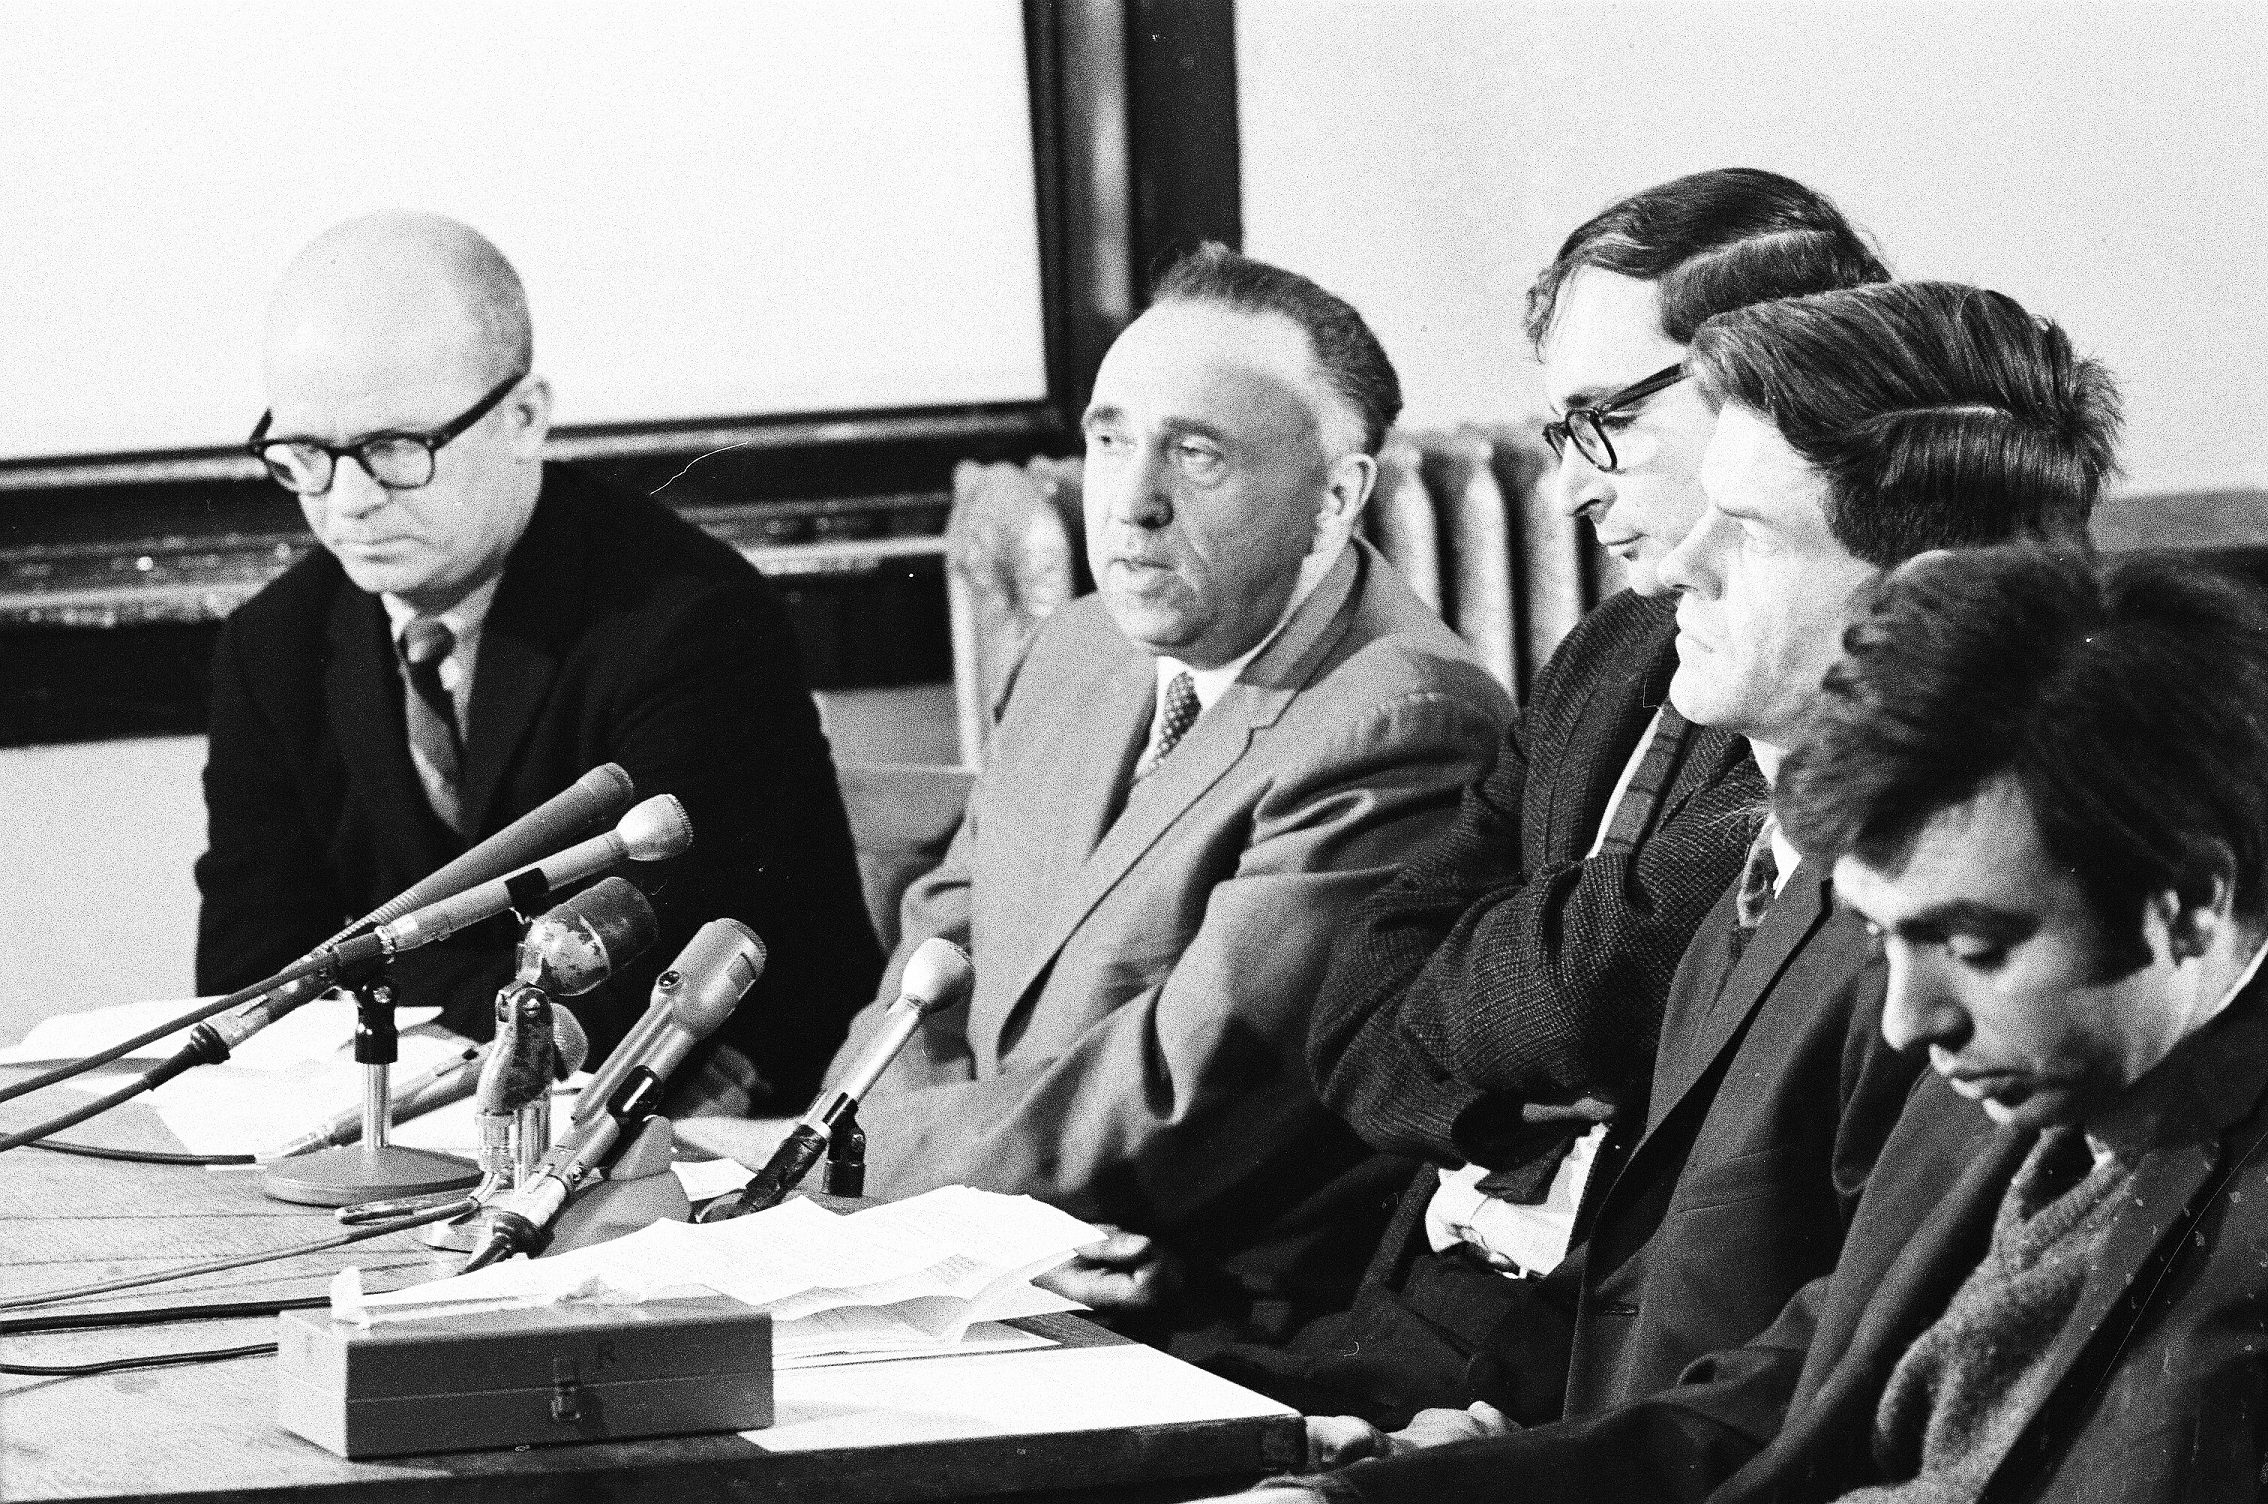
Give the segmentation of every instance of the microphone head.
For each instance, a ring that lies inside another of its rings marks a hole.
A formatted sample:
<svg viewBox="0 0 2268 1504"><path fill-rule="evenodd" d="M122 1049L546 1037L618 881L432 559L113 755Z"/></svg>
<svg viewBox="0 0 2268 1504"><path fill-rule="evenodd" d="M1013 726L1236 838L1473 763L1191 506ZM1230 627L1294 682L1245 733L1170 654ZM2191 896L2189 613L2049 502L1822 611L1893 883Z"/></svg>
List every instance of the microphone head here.
<svg viewBox="0 0 2268 1504"><path fill-rule="evenodd" d="M681 802L673 795L659 795L637 804L618 823L614 832L622 841L629 859L648 862L677 856L690 848L693 840L692 826Z"/></svg>
<svg viewBox="0 0 2268 1504"><path fill-rule="evenodd" d="M926 1016L965 999L973 986L975 975L973 964L967 954L956 945L940 937L933 937L921 943L910 956L903 971L899 990L902 996L914 1002L922 1015Z"/></svg>
<svg viewBox="0 0 2268 1504"><path fill-rule="evenodd" d="M620 764L610 762L593 768L576 781L572 787L588 800L591 808L604 811L598 819L627 810L636 798L634 780Z"/></svg>
<svg viewBox="0 0 2268 1504"><path fill-rule="evenodd" d="M555 1076L562 1080L581 1069L588 1057L590 1044L588 1035L573 1012L563 1007L553 1009L552 1020L555 1048Z"/></svg>
<svg viewBox="0 0 2268 1504"><path fill-rule="evenodd" d="M697 1040L707 1037L726 1020L762 974L767 951L761 939L745 925L732 919L715 919L704 925L654 985L652 1003L668 1006L671 1024Z"/></svg>
<svg viewBox="0 0 2268 1504"><path fill-rule="evenodd" d="M658 919L643 893L621 876L611 876L574 895L531 922L518 949L518 979L539 987L554 997L570 997L589 991L656 941L659 929Z"/></svg>

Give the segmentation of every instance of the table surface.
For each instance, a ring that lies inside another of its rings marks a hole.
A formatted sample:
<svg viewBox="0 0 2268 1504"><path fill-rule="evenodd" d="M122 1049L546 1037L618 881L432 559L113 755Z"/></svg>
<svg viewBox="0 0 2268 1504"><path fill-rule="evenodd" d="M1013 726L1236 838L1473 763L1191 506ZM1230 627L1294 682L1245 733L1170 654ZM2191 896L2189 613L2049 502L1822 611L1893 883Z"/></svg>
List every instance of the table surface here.
<svg viewBox="0 0 2268 1504"><path fill-rule="evenodd" d="M1283 1407L1074 1318L1049 1318L1062 1345L1046 1350L792 1370L776 1375L776 1426L763 1432L347 1462L277 1426L273 1356L73 1378L0 1376L0 1500L178 1498L210 1503L308 1494L362 1500L743 1499L759 1487L769 1498L841 1501L1099 1494L1125 1499L1185 1498L1232 1489L1298 1458L1303 1444L1299 1420ZM338 1229L327 1213L263 1198L257 1168L202 1169L78 1159L25 1148L0 1155L0 1297L312 1241ZM320 1295L331 1274L353 1262L375 1288L443 1274L457 1262L402 1236L87 1302L0 1317ZM82 1332L0 1335L0 1361L51 1366L273 1341L276 1321L263 1316ZM175 1147L154 1113L132 1103L70 1133L78 1141L142 1148ZM58 1089L0 1105L0 1128L18 1128L83 1097ZM0 1018L0 1043L20 1037L33 1020Z"/></svg>

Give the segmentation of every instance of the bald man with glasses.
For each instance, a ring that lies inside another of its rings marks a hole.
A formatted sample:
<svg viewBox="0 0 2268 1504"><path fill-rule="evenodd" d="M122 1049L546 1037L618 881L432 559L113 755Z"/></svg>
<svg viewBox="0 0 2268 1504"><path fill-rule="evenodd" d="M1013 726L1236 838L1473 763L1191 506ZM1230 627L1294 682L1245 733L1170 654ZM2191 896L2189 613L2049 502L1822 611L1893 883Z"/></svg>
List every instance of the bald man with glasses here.
<svg viewBox="0 0 2268 1504"><path fill-rule="evenodd" d="M553 396L535 364L521 279L495 247L467 226L432 214L388 213L348 221L317 238L289 266L270 305L263 354L270 405L247 442L322 545L230 617L215 653L197 973L200 992L225 992L266 975L604 763L620 762L643 795L677 794L693 818L694 850L639 878L658 893L665 929L647 957L573 1006L602 1051L643 1011L649 985L702 921L728 915L752 925L771 947L765 976L722 1033L698 1077L701 1107L789 1111L802 1104L881 971L831 762L777 593L735 552L647 498L615 492L541 457ZM390 976L403 1003L439 1005L450 1028L485 1038L516 936L505 919L395 959Z"/></svg>

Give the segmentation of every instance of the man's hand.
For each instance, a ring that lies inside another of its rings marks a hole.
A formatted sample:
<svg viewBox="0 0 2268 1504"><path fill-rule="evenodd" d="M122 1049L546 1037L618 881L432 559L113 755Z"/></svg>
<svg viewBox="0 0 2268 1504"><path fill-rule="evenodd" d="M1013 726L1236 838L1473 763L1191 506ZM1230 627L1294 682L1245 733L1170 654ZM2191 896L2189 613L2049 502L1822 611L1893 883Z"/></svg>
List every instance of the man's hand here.
<svg viewBox="0 0 2268 1504"><path fill-rule="evenodd" d="M1386 1438L1393 1455L1458 1442L1511 1434L1521 1428L1492 1405L1477 1401L1462 1410L1442 1408L1421 1410L1405 1428Z"/></svg>
<svg viewBox="0 0 2268 1504"><path fill-rule="evenodd" d="M1307 1439L1306 1471L1317 1472L1336 1469L1366 1458L1391 1456L1391 1439L1372 1424L1352 1416L1307 1416L1305 1420Z"/></svg>
<svg viewBox="0 0 2268 1504"><path fill-rule="evenodd" d="M1035 1278L1035 1284L1083 1303L1102 1316L1146 1315L1156 1311L1180 1291L1183 1282L1178 1261L1161 1245L1148 1237L1105 1224L1097 1224L1106 1238L1076 1251L1071 1261Z"/></svg>

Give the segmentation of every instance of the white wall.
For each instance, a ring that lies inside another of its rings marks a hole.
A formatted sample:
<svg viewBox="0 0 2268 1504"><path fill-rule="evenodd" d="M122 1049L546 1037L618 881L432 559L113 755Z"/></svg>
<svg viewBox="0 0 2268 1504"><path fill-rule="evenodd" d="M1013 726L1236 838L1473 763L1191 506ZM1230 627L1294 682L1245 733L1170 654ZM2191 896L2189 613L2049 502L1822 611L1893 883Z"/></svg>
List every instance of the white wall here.
<svg viewBox="0 0 2268 1504"><path fill-rule="evenodd" d="M2055 319L2118 373L2128 399L2127 486L2135 492L2268 486L2268 5L2258 0L1739 0L1237 0L1246 248L1309 273L1370 315L1404 375L1410 420L1423 424L1513 416L1541 406L1518 320L1523 289L1570 229L1616 197L1670 177L1717 165L1780 170L1825 191L1878 238L1898 274L1990 284Z"/></svg>

